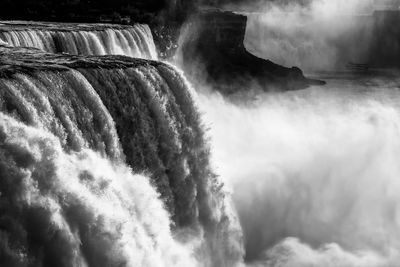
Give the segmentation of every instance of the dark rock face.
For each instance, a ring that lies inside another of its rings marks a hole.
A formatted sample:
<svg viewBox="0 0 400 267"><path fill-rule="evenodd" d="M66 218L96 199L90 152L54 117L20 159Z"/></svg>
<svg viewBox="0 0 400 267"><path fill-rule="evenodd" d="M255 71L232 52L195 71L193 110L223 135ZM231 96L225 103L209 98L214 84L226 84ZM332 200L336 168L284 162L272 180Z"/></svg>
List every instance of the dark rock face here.
<svg viewBox="0 0 400 267"><path fill-rule="evenodd" d="M373 38L371 48L369 52L369 57L367 60L371 66L381 68L387 68L400 67L400 27L399 29L400 21L400 11L376 11L372 17L373 25Z"/></svg>
<svg viewBox="0 0 400 267"><path fill-rule="evenodd" d="M259 58L249 53L244 46L244 40L247 22L247 17L243 15L215 10L211 11L204 11L194 16L187 30L188 34L182 46L183 63L186 70L193 74L198 75L198 64L193 69L193 61L200 63L200 68L204 67L205 73L205 78L208 82L217 83L221 91L226 94L234 93L249 86L249 82L254 83L264 90L288 90L301 89L307 87L312 81L304 77L301 70L295 67L291 68L285 68L270 61Z"/></svg>

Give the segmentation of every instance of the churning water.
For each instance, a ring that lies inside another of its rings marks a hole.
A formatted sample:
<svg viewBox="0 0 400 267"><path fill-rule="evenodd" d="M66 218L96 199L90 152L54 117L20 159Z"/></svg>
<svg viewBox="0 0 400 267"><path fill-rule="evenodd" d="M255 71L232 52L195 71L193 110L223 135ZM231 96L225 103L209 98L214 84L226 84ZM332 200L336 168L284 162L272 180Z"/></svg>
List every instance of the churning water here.
<svg viewBox="0 0 400 267"><path fill-rule="evenodd" d="M235 206L238 212L244 235L247 261L257 266L397 266L399 261L400 241L400 169L399 165L400 151L400 80L397 73L377 73L374 77L341 73L326 73L320 76L329 83L323 87L313 87L306 90L285 93L261 95L250 104L233 104L216 95L200 95L199 101L208 123L212 141L213 158L217 172L232 189Z"/></svg>

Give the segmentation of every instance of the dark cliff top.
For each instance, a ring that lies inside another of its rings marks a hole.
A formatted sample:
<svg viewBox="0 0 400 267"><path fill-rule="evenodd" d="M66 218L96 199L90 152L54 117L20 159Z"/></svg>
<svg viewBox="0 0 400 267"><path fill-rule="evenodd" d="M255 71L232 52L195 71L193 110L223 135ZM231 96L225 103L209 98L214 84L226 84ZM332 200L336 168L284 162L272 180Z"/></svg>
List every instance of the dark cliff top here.
<svg viewBox="0 0 400 267"><path fill-rule="evenodd" d="M131 25L122 25L116 24L98 23L94 24L84 23L62 23L40 22L14 21L0 21L0 31L11 31L32 30L55 31L100 31L108 29L128 29L132 27Z"/></svg>
<svg viewBox="0 0 400 267"><path fill-rule="evenodd" d="M204 17L209 18L215 18L224 21L235 20L233 21L242 20L247 20L247 16L243 14L232 11L225 10L214 8L208 8L204 9L200 9L197 14Z"/></svg>

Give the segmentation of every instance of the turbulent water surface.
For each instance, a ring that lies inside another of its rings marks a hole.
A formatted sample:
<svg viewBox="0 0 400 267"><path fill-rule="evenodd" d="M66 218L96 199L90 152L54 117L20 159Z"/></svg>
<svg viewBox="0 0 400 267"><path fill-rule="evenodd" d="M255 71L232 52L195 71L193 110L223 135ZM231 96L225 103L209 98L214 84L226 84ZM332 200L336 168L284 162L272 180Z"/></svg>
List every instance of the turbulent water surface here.
<svg viewBox="0 0 400 267"><path fill-rule="evenodd" d="M217 171L232 188L235 205L238 211L244 234L247 260L257 266L398 266L400 246L399 217L400 212L399 183L400 169L398 163L400 152L400 80L397 72L377 72L366 75L356 75L349 73L326 73L316 76L329 82L325 87L313 87L303 91L261 95L249 104L231 104L219 96L200 95L199 100L208 122L213 142L213 153Z"/></svg>
<svg viewBox="0 0 400 267"><path fill-rule="evenodd" d="M218 179L209 166L209 151L199 115L192 99L192 92L186 80L174 67L163 63L120 56L75 56L63 54L50 54L31 49L2 47L0 51L0 174L0 226L0 260L3 266L194 266L201 261L208 265L229 266L241 259L240 231L237 221Z"/></svg>

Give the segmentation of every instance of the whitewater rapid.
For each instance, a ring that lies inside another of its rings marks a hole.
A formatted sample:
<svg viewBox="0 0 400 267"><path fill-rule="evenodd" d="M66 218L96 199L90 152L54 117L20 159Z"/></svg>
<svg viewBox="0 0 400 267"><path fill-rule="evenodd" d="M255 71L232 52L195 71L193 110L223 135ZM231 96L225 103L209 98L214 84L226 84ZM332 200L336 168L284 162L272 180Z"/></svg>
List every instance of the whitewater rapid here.
<svg viewBox="0 0 400 267"><path fill-rule="evenodd" d="M230 266L240 263L242 256L241 233L235 212L221 182L210 166L208 145L199 112L193 101L193 90L182 74L174 67L165 63L121 56L77 56L65 54L50 54L33 49L0 47L0 211L0 262L2 266L171 266Z"/></svg>
<svg viewBox="0 0 400 267"><path fill-rule="evenodd" d="M0 132L2 136L1 163L1 193L2 201L9 200L1 205L2 213L1 221L3 226L1 240L3 250L1 260L3 266L83 266L196 266L193 252L174 240L171 233L169 216L147 176L132 174L132 170L119 161L113 162L93 150L84 149L79 152L67 153L63 148L58 138L46 131L24 125L13 118L0 113ZM39 250L43 256L35 257L33 250Z"/></svg>

